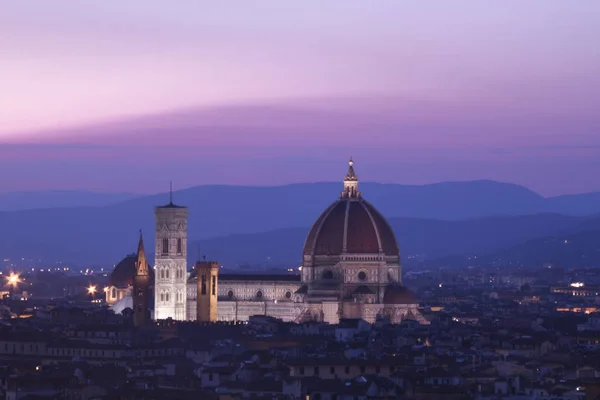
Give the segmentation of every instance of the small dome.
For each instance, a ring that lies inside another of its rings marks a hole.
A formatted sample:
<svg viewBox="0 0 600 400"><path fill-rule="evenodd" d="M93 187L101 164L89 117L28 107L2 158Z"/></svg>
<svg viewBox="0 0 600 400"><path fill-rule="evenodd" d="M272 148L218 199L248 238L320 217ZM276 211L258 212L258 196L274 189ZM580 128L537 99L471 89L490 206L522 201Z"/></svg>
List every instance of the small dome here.
<svg viewBox="0 0 600 400"><path fill-rule="evenodd" d="M419 302L413 292L407 288L402 286L398 284L391 284L386 287L383 300L383 304L418 304Z"/></svg>
<svg viewBox="0 0 600 400"><path fill-rule="evenodd" d="M109 278L109 286L114 286L118 288L126 288L133 285L136 274L137 254L130 254L118 263L113 270ZM154 272L153 268L147 268L150 276L150 284L153 284L154 280Z"/></svg>

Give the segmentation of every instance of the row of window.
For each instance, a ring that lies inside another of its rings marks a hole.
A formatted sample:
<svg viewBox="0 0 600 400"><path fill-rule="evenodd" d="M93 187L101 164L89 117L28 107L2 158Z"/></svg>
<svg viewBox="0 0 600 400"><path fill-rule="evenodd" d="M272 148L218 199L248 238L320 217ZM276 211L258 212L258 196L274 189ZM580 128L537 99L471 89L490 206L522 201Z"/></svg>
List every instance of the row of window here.
<svg viewBox="0 0 600 400"><path fill-rule="evenodd" d="M163 255L167 255L170 253L169 248L169 238L163 238L162 240L161 253ZM177 238L176 245L176 252L177 254L181 254L183 253L183 249L182 247L183 243L181 238Z"/></svg>
<svg viewBox="0 0 600 400"><path fill-rule="evenodd" d="M344 366L344 374L349 374L352 367L348 366ZM306 374L305 367L299 367L299 373L300 375L304 375ZM365 373L367 368L364 365L359 367L361 375ZM319 375L320 371L320 369L318 366L314 367L314 375ZM330 374L335 374L336 372L336 367L332 366L329 369ZM379 374L381 371L381 367L377 365L376 365L374 369L375 369L375 373ZM393 370L393 367L389 369Z"/></svg>
<svg viewBox="0 0 600 400"><path fill-rule="evenodd" d="M325 270L322 275L322 279L329 280L334 278L334 275L332 271L330 270ZM359 271L357 275L357 276L360 281L364 281L367 279L367 275L366 272L362 271Z"/></svg>
<svg viewBox="0 0 600 400"><path fill-rule="evenodd" d="M167 290L162 290L159 295L159 301L162 303L169 303L171 298L170 292ZM175 296L176 302L180 303L184 301L185 297L184 295L184 291L180 290L176 292Z"/></svg>
<svg viewBox="0 0 600 400"><path fill-rule="evenodd" d="M260 298L259 299L263 297L263 293L262 290L258 290L255 295L256 298ZM227 294L227 297L231 299L234 297L234 292L231 290L229 290ZM289 299L292 297L292 293L290 291L286 291L285 296L288 300Z"/></svg>
<svg viewBox="0 0 600 400"><path fill-rule="evenodd" d="M162 279L170 279L171 275L171 273L169 267L160 267L159 270L159 278ZM184 269L180 267L176 269L175 274L175 279L183 279L184 277Z"/></svg>
<svg viewBox="0 0 600 400"><path fill-rule="evenodd" d="M207 293L207 277L204 273L201 277L201 295L206 295ZM215 296L216 294L216 277L215 275L211 275L211 295Z"/></svg>

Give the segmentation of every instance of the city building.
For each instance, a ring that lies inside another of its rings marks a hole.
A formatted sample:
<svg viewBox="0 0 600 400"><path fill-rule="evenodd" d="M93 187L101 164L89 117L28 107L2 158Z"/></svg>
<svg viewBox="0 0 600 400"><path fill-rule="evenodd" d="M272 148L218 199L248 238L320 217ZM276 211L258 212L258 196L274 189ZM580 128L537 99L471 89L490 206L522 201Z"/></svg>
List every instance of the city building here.
<svg viewBox="0 0 600 400"><path fill-rule="evenodd" d="M302 253L303 263L300 276L282 275L219 274L218 264L211 262L198 263L189 273L186 269L188 208L172 204L172 198L169 205L155 208L156 226L156 250L154 296L154 319L195 320L200 316L202 321L247 321L252 315L267 315L291 322L320 321L337 324L341 318L360 318L373 323L379 315L397 323L408 318L427 324L418 309L418 302L414 294L402 285L402 272L399 247L393 231L384 217L362 195L352 159L350 160L340 196L315 221L308 233Z"/></svg>

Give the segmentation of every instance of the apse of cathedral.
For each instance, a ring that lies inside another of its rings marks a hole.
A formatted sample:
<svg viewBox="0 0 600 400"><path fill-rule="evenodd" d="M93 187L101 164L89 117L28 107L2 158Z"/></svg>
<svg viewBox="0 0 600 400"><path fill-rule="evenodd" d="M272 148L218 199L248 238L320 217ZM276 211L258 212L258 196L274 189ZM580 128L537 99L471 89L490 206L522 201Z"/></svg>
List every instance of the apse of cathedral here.
<svg viewBox="0 0 600 400"><path fill-rule="evenodd" d="M300 275L220 274L218 262L200 261L188 271L187 264L187 207L175 205L172 200L167 205L155 208L155 269L149 268L147 278L137 280L153 290L153 301L149 295L145 297L150 301L154 319L214 321L247 321L252 315L266 315L293 322L318 321L337 323L342 318L360 318L373 323L378 316L384 316L396 323L404 319L411 319L427 323L418 310L418 302L413 293L402 285L402 272L399 247L394 233L387 221L362 195L359 189L359 180L354 168L354 162L350 159L340 195L316 220L309 231L302 252L302 267ZM111 284L106 294L106 301L117 312L123 311L124 307L134 307L135 301L131 300L135 278L139 273L139 249L137 255L127 257L117 265L110 278Z"/></svg>

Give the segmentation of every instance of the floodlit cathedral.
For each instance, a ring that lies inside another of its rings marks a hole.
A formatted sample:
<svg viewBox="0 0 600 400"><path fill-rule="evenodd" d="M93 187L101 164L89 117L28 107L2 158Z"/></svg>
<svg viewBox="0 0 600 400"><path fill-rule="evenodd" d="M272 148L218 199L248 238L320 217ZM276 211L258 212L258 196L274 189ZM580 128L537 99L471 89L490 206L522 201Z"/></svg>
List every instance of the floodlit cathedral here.
<svg viewBox="0 0 600 400"><path fill-rule="evenodd" d="M342 318L361 318L373 323L378 316L384 316L396 323L406 319L414 319L424 324L428 323L418 311L418 302L413 293L403 286L399 247L391 227L380 213L362 197L351 159L342 190L338 199L319 216L308 233L303 249L301 275L270 275L220 274L218 262L199 261L189 272L186 265L188 208L172 204L155 208L156 232L155 269L149 273L140 267L140 249L137 256L129 256L116 266L106 293L106 301L117 313L128 307L140 307L140 303L146 301L145 309L154 308L154 319L213 321L244 321L253 315L268 315L288 321L301 322L312 320L336 323ZM141 292L141 288L133 288L135 282L145 284L148 291L153 284L153 306L150 295L133 302L131 296ZM139 321L145 320L138 309ZM136 279L141 271L147 275Z"/></svg>

